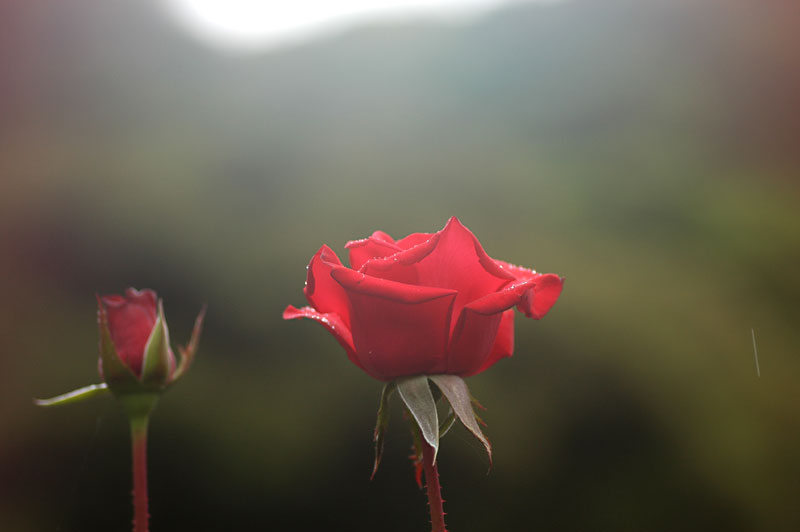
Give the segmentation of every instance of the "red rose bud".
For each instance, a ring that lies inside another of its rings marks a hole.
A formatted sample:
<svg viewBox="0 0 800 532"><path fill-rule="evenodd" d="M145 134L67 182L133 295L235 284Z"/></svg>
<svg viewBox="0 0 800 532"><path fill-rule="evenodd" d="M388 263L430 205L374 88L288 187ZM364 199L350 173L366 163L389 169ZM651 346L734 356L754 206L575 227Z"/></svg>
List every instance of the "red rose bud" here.
<svg viewBox="0 0 800 532"><path fill-rule="evenodd" d="M514 342L514 307L533 319L541 319L557 300L562 290L563 278L553 274L543 274L490 258L472 233L453 216L442 230L434 234L416 233L397 241L380 230L365 239L348 242L350 268L344 266L329 246L323 246L310 261L304 293L310 305L299 309L289 305L283 313L284 319L309 318L321 323L343 346L352 362L373 377L387 382L403 376L452 374L464 377L482 372L501 359L512 355Z"/></svg>
<svg viewBox="0 0 800 532"><path fill-rule="evenodd" d="M153 334L158 319L162 317L156 295L154 291L147 289L140 291L129 287L125 296L115 295L98 296L99 316L98 321L102 321L101 313L105 311L105 316L110 335L119 358L136 376L141 376L143 363L148 342ZM166 348L168 364L174 372L175 358L168 344ZM162 331L166 333L166 324L162 322Z"/></svg>
<svg viewBox="0 0 800 532"><path fill-rule="evenodd" d="M190 342L186 348L180 350L181 356L178 364L169 343L169 334L164 314L162 301L158 300L154 291L129 288L124 295L107 295L98 297L98 322L100 337L99 373L111 389L117 393L149 391L161 391L180 377L192 362L197 347L204 311L198 316Z"/></svg>
<svg viewBox="0 0 800 532"><path fill-rule="evenodd" d="M156 394L164 390L184 374L193 361L198 345L205 309L201 311L196 320L190 341L185 348L179 348L180 357L177 361L169 343L169 335L162 304L153 291L128 288L124 295L106 295L97 297L100 358L98 362L98 370L104 383L85 387L51 399L35 401L42 406L57 405L80 401L109 390L124 400L129 409L139 410L138 398L142 399L142 408L148 408Z"/></svg>

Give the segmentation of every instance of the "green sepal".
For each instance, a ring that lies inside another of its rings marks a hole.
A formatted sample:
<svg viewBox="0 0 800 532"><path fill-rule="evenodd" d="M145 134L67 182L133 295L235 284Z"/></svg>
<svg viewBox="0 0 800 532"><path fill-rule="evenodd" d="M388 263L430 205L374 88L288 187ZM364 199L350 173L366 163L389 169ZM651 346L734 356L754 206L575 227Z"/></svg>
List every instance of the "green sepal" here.
<svg viewBox="0 0 800 532"><path fill-rule="evenodd" d="M447 399L456 415L462 423L475 437L479 439L484 446L487 452L491 467L492 455L491 444L482 432L473 408L473 404L474 400L471 395L464 380L460 377L456 375L434 375L429 377L442 392Z"/></svg>
<svg viewBox="0 0 800 532"><path fill-rule="evenodd" d="M439 427L439 436L440 440L447 434L454 424L456 419L456 415L453 409L450 407L448 415L441 423Z"/></svg>
<svg viewBox="0 0 800 532"><path fill-rule="evenodd" d="M390 415L389 404L389 400L396 387L395 382L390 382L383 387L377 416L376 426L374 432L375 456L374 466L370 478L373 479L379 467L383 452L385 436L385 433L388 428Z"/></svg>
<svg viewBox="0 0 800 532"><path fill-rule="evenodd" d="M180 358L171 382L174 382L178 379L188 370L194 359L198 346L207 307L204 305L196 318L191 337L186 347L179 347Z"/></svg>
<svg viewBox="0 0 800 532"><path fill-rule="evenodd" d="M99 395L103 395L109 392L108 387L106 383L99 383L86 386L61 395L46 399L34 399L34 405L45 407L58 406L80 402L87 400Z"/></svg>
<svg viewBox="0 0 800 532"><path fill-rule="evenodd" d="M411 421L413 416L404 404L404 419L408 419L412 438L412 448L414 453L408 457L411 459L415 474L415 480L420 490L423 489L422 477L423 471L423 460L422 437L419 427L415 422Z"/></svg>
<svg viewBox="0 0 800 532"><path fill-rule="evenodd" d="M98 311L99 347L102 364L102 375L110 390L116 395L138 392L142 389L138 379L131 369L120 359L113 343L108 325L107 315L103 305L98 296Z"/></svg>
<svg viewBox="0 0 800 532"><path fill-rule="evenodd" d="M477 420L481 425L486 426L487 425L480 416L475 410L476 409L483 411L487 408L483 405L470 393L471 400L473 408L473 412L475 412L475 416Z"/></svg>
<svg viewBox="0 0 800 532"><path fill-rule="evenodd" d="M423 438L434 450L433 463L435 463L439 445L439 425L437 408L428 381L428 376L423 375L396 379L396 385L400 396L419 427Z"/></svg>
<svg viewBox="0 0 800 532"><path fill-rule="evenodd" d="M170 381L170 358L169 337L161 299L158 303L158 315L147 343L145 346L140 381L145 388L162 388Z"/></svg>

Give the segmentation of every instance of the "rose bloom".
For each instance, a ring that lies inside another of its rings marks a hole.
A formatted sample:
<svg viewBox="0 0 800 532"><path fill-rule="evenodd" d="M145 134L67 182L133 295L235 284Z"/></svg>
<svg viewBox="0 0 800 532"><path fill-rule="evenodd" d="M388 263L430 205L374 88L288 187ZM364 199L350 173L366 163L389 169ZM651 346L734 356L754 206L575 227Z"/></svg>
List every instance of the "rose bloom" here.
<svg viewBox="0 0 800 532"><path fill-rule="evenodd" d="M482 372L499 360L512 355L514 342L514 306L528 317L540 319L547 313L562 292L563 278L553 274L543 274L490 258L472 233L453 216L442 230L434 234L415 233L397 241L379 230L366 239L348 242L350 268L344 266L328 246L323 245L310 261L304 293L310 305L299 309L289 305L283 313L284 319L310 318L324 325L345 349L351 361L371 376L386 381L402 376L444 374L470 376Z"/></svg>
<svg viewBox="0 0 800 532"><path fill-rule="evenodd" d="M110 335L119 358L137 377L141 377L146 346L155 328L158 314L157 296L153 290L147 289L139 291L133 288L128 288L124 296L118 295L105 295L98 298L98 304L106 313ZM175 357L172 350L168 347L169 373L170 377L174 372L176 364ZM100 364L100 372L102 377L102 358Z"/></svg>

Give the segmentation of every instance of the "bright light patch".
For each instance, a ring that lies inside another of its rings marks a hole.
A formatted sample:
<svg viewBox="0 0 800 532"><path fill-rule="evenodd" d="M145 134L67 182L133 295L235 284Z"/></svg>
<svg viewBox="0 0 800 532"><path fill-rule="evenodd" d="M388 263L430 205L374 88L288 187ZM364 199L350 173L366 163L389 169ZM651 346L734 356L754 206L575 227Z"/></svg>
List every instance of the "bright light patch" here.
<svg viewBox="0 0 800 532"><path fill-rule="evenodd" d="M455 17L475 14L510 0L419 0L413 1L385 0L162 0L176 20L201 39L222 47L243 49L259 49L299 41L359 23L384 20L397 17L420 16Z"/></svg>

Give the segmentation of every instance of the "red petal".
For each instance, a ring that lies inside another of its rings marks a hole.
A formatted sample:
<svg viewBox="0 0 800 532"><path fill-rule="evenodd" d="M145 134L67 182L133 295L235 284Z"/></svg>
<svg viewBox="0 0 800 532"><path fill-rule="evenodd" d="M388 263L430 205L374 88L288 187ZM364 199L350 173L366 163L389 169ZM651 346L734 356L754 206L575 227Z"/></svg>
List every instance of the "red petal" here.
<svg viewBox="0 0 800 532"><path fill-rule="evenodd" d="M402 249L410 249L410 248L425 242L431 239L435 235L428 233L413 233L400 240L396 244Z"/></svg>
<svg viewBox="0 0 800 532"><path fill-rule="evenodd" d="M365 239L351 241L346 244L345 248L349 250L349 259L351 268L358 270L366 261L371 259L395 254L402 249L396 245L391 237L387 234L377 230L373 235Z"/></svg>
<svg viewBox="0 0 800 532"><path fill-rule="evenodd" d="M453 337L447 363L447 372L462 375L471 375L477 373L491 355L496 342L501 320L513 306L521 302L535 282L534 278L515 282L499 291L482 297L465 306L453 331Z"/></svg>
<svg viewBox="0 0 800 532"><path fill-rule="evenodd" d="M453 309L453 316L458 317L463 307L470 302L499 290L516 277L512 274L506 271L486 254L476 237L457 220L454 216L448 222L444 229L433 235L414 234L397 243L402 247L414 242L419 243L394 255L370 260L363 264L360 271L372 276L404 283L455 290L458 292Z"/></svg>
<svg viewBox="0 0 800 532"><path fill-rule="evenodd" d="M509 309L503 312L495 341L488 357L477 371L463 375L470 376L484 371L501 359L512 356L514 348L514 322L515 314L513 309Z"/></svg>
<svg viewBox="0 0 800 532"><path fill-rule="evenodd" d="M512 274L516 278L528 278L539 274L535 270L515 265L498 259L494 259L494 262L501 268L507 271Z"/></svg>
<svg viewBox="0 0 800 532"><path fill-rule="evenodd" d="M349 359L355 364L363 370L367 371L358 358L355 353L351 332L340 317L336 313L321 314L311 307L306 306L298 309L289 304L283 313L283 319L287 320L291 319L304 318L312 319L323 325L336 339L339 343L346 351Z"/></svg>
<svg viewBox="0 0 800 532"><path fill-rule="evenodd" d="M524 297L516 307L530 318L539 319L544 317L557 300L563 288L563 278L553 274L540 274L532 270L497 260L495 262L503 269L513 274L518 280L534 280L532 288L528 290Z"/></svg>
<svg viewBox="0 0 800 532"><path fill-rule="evenodd" d="M394 244L396 242L395 241L388 233L378 230L373 233L372 237L386 242Z"/></svg>
<svg viewBox="0 0 800 532"><path fill-rule="evenodd" d="M145 346L151 334L156 321L157 305L155 292L151 290L139 290L128 288L125 296L115 295L104 295L100 299L105 308L107 316L109 329L114 346L120 359L138 376L141 372Z"/></svg>
<svg viewBox="0 0 800 532"><path fill-rule="evenodd" d="M354 348L368 374L382 380L388 380L401 376L442 372L444 367L449 335L451 314L456 292L448 289L409 285L368 276L342 267L333 270L332 275L346 291L352 310L351 318Z"/></svg>
<svg viewBox="0 0 800 532"><path fill-rule="evenodd" d="M323 245L320 249L312 258L308 266L307 278L304 293L311 306L320 314L326 314L333 313L339 316L343 324L350 329L350 317L346 295L341 287L331 276L331 270L343 267L336 254L328 246Z"/></svg>
<svg viewBox="0 0 800 532"><path fill-rule="evenodd" d="M534 287L526 292L526 296L518 306L519 310L525 313L527 317L538 319L544 317L557 300L563 288L563 279L557 275L551 274L538 275Z"/></svg>

